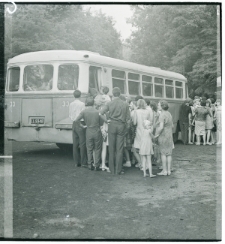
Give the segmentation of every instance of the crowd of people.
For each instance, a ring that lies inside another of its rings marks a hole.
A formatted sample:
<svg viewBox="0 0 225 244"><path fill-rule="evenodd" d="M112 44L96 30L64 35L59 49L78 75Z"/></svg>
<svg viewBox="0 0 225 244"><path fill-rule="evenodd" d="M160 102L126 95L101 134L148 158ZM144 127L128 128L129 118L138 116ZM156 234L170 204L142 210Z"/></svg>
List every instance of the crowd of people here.
<svg viewBox="0 0 225 244"><path fill-rule="evenodd" d="M216 143L221 145L222 141L222 136L221 113L221 100L217 98L216 102L213 98L206 99L205 97L200 97L196 96L193 100L187 100L181 105L179 117L179 122L181 133L182 140L184 144L191 144L195 143L197 146L201 145L201 138L204 145L212 145Z"/></svg>
<svg viewBox="0 0 225 244"><path fill-rule="evenodd" d="M108 94L109 90L108 87L103 87L100 95L95 89L90 90L91 96L87 97L85 103L81 101L81 93L78 89L74 91L75 100L70 104L69 111L69 116L73 123L72 132L73 130L73 156L76 166L87 167L91 170L100 170L109 172L113 174L124 174L124 167L131 167L133 163L134 166L142 170L144 177L148 176L147 169L150 177L155 177L152 172L152 164L161 163L160 167L162 170L158 175L171 175L172 150L174 148L172 130L173 132L173 122L172 117L168 110L169 107L167 101L161 100L157 105L155 102L145 99L141 96L137 96L133 102L129 97L125 98L118 87L113 88L113 96L112 101ZM108 167L106 162L108 154Z"/></svg>
<svg viewBox="0 0 225 244"><path fill-rule="evenodd" d="M134 101L129 97L124 97L118 87L113 88L112 93L113 95L112 100L108 94L109 88L104 86L99 94L96 89L90 89L90 96L86 98L85 103L81 101L81 93L78 89L74 91L75 100L70 104L69 111L69 116L73 123L73 158L77 167L85 167L91 170L100 170L108 172L112 174L124 174L124 167L130 167L133 165L143 171L143 176L155 177L152 171L152 165L158 165L162 171L156 174L164 176L170 175L172 170L172 151L174 147L173 138L173 121L172 116L168 110L169 106L167 101L163 100L156 103L137 95ZM183 143L200 145L202 135L203 145L215 143L215 126L217 131L217 144L221 143L221 106L219 101L196 97L194 100L186 100L180 109L179 120L179 124Z"/></svg>

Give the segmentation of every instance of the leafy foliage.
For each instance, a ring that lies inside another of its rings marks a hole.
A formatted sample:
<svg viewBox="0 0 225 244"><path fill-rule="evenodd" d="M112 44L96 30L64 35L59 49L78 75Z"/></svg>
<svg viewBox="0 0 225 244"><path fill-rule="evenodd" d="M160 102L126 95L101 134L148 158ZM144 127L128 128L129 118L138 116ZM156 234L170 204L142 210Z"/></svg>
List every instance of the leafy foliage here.
<svg viewBox="0 0 225 244"><path fill-rule="evenodd" d="M130 21L135 29L132 34L132 37L129 43L133 53L131 60L136 62L150 66L154 66L184 74L188 79L188 84L191 98L195 95L202 95L203 93L214 94L216 90L216 79L220 74L220 54L218 44L217 9L217 5L138 5L133 7L134 14Z"/></svg>
<svg viewBox="0 0 225 244"><path fill-rule="evenodd" d="M6 27L5 40L5 53L6 61L10 58L16 55L27 52L43 50L65 49L86 50L97 52L103 55L119 58L121 57L121 48L122 46L119 33L115 29L112 19L99 12L94 15L88 10L84 11L81 5L56 5L18 4L18 10L12 15L6 14L6 19L5 23Z"/></svg>

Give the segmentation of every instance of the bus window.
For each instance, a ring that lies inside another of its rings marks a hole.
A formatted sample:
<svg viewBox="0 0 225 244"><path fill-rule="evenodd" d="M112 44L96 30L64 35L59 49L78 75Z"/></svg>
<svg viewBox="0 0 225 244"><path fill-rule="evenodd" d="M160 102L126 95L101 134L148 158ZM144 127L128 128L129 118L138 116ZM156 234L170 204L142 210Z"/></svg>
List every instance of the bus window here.
<svg viewBox="0 0 225 244"><path fill-rule="evenodd" d="M153 91L152 78L151 76L142 75L142 86L143 96L151 96L153 95Z"/></svg>
<svg viewBox="0 0 225 244"><path fill-rule="evenodd" d="M18 67L11 67L10 69L9 67L8 74L8 80L7 78L8 85L8 89L6 90L11 91L18 91L19 87L20 73L20 68Z"/></svg>
<svg viewBox="0 0 225 244"><path fill-rule="evenodd" d="M164 79L155 77L154 80L155 86L154 84L155 90L155 97L163 97L163 80Z"/></svg>
<svg viewBox="0 0 225 244"><path fill-rule="evenodd" d="M140 93L140 84L139 79L140 81L140 75L138 74L132 73L128 73L128 84L129 94L132 95L139 95Z"/></svg>
<svg viewBox="0 0 225 244"><path fill-rule="evenodd" d="M94 88L98 90L99 90L99 84L101 84L101 75L102 69L100 67L90 66L89 69L89 90L90 88Z"/></svg>
<svg viewBox="0 0 225 244"><path fill-rule="evenodd" d="M175 88L176 92L176 98L181 99L183 98L183 83L179 81L175 81L176 90Z"/></svg>
<svg viewBox="0 0 225 244"><path fill-rule="evenodd" d="M165 82L166 94L166 98L174 98L174 91L173 80L170 80L166 79Z"/></svg>
<svg viewBox="0 0 225 244"><path fill-rule="evenodd" d="M58 73L58 84L57 86L59 90L73 90L77 89L78 85L79 70L79 66L75 64L63 64L59 66Z"/></svg>
<svg viewBox="0 0 225 244"><path fill-rule="evenodd" d="M126 75L124 71L116 70L112 70L112 86L113 88L116 87L120 88L121 92L121 94L125 94L125 85Z"/></svg>
<svg viewBox="0 0 225 244"><path fill-rule="evenodd" d="M45 91L50 90L52 89L53 73L53 67L54 66L45 64L43 65L32 65L26 66L24 70L23 83L24 87L24 91Z"/></svg>

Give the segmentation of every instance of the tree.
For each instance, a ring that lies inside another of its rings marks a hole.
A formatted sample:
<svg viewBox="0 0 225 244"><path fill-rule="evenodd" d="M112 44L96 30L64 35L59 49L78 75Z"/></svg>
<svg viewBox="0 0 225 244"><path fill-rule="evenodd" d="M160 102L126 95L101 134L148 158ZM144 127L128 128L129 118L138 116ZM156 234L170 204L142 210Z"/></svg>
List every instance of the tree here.
<svg viewBox="0 0 225 244"><path fill-rule="evenodd" d="M84 11L81 5L58 5L22 4L18 4L18 10L12 15L6 14L6 22L5 45L6 49L5 56L7 62L7 59L22 53L43 50L65 49L86 50L97 52L101 54L113 57L121 57L121 45L120 36L114 27L114 24L111 18L107 17L100 12L94 15L89 11Z"/></svg>
<svg viewBox="0 0 225 244"><path fill-rule="evenodd" d="M213 94L216 90L216 81L218 69L218 58L219 50L217 47L217 22L216 5L143 5L143 6L133 6L134 15L130 21L136 29L132 34L130 45L133 51L132 60L146 65L159 67L181 73L188 78L188 85L191 92L189 95L193 96L196 94L200 95L205 92Z"/></svg>

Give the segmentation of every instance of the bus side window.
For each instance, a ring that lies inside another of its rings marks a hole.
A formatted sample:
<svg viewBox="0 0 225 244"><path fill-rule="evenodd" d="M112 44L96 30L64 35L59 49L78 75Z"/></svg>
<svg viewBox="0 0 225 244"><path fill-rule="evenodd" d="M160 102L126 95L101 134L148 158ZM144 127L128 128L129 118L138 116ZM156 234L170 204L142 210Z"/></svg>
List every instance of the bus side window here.
<svg viewBox="0 0 225 244"><path fill-rule="evenodd" d="M183 98L183 83L179 81L175 81L175 88L176 94L176 98L181 99Z"/></svg>
<svg viewBox="0 0 225 244"><path fill-rule="evenodd" d="M163 91L163 80L164 79L155 77L154 79L155 93L155 97L162 97L164 96Z"/></svg>
<svg viewBox="0 0 225 244"><path fill-rule="evenodd" d="M90 66L89 69L89 89L92 88L93 88L99 91L99 87L102 82L101 81L102 69L100 67Z"/></svg>
<svg viewBox="0 0 225 244"><path fill-rule="evenodd" d="M153 90L152 77L150 76L142 75L142 88L143 96L152 96L153 94Z"/></svg>
<svg viewBox="0 0 225 244"><path fill-rule="evenodd" d="M78 85L79 70L79 66L76 64L63 64L59 66L58 75L58 89L61 90L73 90L77 89Z"/></svg>
<svg viewBox="0 0 225 244"><path fill-rule="evenodd" d="M166 94L166 98L174 98L174 89L173 80L170 80L166 79L165 82Z"/></svg>
<svg viewBox="0 0 225 244"><path fill-rule="evenodd" d="M129 94L132 95L140 95L140 75L138 74L132 73L128 73L128 84Z"/></svg>
<svg viewBox="0 0 225 244"><path fill-rule="evenodd" d="M9 67L7 80L8 84L8 89L6 90L11 91L18 91L19 89L20 72L20 68L18 67L11 67L10 69Z"/></svg>
<svg viewBox="0 0 225 244"><path fill-rule="evenodd" d="M116 87L120 88L121 92L121 94L125 94L126 93L125 86L126 76L125 71L116 70L112 70L112 88Z"/></svg>

